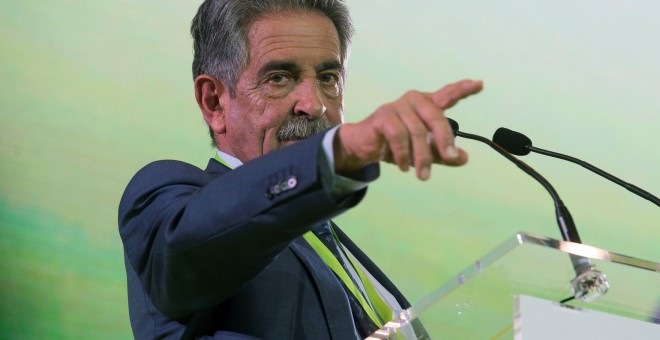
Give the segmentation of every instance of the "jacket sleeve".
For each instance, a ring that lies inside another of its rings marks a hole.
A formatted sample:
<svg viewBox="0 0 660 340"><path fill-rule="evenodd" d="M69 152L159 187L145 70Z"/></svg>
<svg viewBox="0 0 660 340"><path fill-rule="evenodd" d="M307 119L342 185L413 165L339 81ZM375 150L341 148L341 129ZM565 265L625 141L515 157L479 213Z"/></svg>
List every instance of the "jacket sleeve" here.
<svg viewBox="0 0 660 340"><path fill-rule="evenodd" d="M167 317L175 319L186 317L196 311L216 305L233 295L240 287L258 274L293 240L314 226L339 214L358 203L364 195L365 190L358 191L337 202L324 188L319 172L322 133L308 139L258 158L222 176L214 176L188 164L176 161L160 161L149 164L138 172L128 184L119 206L119 229L127 258L152 302ZM278 185L283 190L271 190Z"/></svg>

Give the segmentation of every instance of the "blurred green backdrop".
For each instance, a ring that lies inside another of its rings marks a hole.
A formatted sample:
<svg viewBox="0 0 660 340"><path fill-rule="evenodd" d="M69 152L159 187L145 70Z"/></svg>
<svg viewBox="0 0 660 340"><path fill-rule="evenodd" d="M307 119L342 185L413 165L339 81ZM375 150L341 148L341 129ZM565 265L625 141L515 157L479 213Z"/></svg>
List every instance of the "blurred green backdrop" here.
<svg viewBox="0 0 660 340"><path fill-rule="evenodd" d="M192 52L189 24L200 1L44 1L28 0L0 2L0 338L130 338L122 248L117 232L116 209L125 184L140 167L156 159L180 159L202 167L212 153L203 121L194 101L190 68ZM536 145L580 157L655 194L660 194L659 153L660 25L660 3L648 1L484 1L432 0L390 1L348 1L356 26L346 94L347 121L358 121L380 105L395 99L408 89L432 90L465 77L485 80L485 91L451 110L448 115L460 121L462 130L490 137L500 125L526 132ZM434 167L432 180L423 183L386 165L362 205L338 219L339 223L392 278L413 303L518 230L559 238L550 199L544 189L487 147L472 141L458 140L470 154L470 164L459 169ZM660 214L654 205L574 165L532 155L525 159L554 184L574 216L584 243L648 260L660 261Z"/></svg>

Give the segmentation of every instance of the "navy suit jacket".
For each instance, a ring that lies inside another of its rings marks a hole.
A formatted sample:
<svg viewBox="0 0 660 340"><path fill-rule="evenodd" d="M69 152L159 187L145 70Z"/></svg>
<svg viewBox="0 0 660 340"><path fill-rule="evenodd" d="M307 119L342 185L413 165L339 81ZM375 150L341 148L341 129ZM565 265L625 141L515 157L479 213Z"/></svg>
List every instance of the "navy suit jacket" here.
<svg viewBox="0 0 660 340"><path fill-rule="evenodd" d="M320 339L349 339L355 336L348 298L337 278L301 235L358 203L365 194L365 190L354 193L337 202L324 187L320 177L321 145L323 133L253 160L232 171L211 158L205 171L179 161L160 161L149 164L138 172L127 186L119 207L119 228L124 247L128 284L129 310L134 336L140 339L209 337L213 338ZM404 297L376 266L337 228L340 240L381 284L393 294L404 308L410 306ZM273 194L271 188L293 177L295 182L293 187Z"/></svg>

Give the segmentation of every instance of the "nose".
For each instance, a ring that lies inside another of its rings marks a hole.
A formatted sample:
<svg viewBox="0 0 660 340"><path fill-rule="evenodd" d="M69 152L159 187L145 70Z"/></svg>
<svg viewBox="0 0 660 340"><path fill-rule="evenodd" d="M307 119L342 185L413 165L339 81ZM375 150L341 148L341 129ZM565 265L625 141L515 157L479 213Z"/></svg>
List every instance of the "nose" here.
<svg viewBox="0 0 660 340"><path fill-rule="evenodd" d="M296 88L297 101L294 107L294 114L302 116L309 116L309 118L314 119L323 115L326 111L322 96L318 87L316 79L304 79Z"/></svg>

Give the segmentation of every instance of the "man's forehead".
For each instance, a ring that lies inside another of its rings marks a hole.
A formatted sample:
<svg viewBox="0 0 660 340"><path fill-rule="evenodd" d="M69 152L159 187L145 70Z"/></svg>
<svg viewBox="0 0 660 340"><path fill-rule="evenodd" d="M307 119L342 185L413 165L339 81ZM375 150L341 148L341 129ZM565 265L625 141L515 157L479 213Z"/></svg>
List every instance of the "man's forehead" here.
<svg viewBox="0 0 660 340"><path fill-rule="evenodd" d="M248 38L250 57L260 58L265 55L274 53L293 56L306 50L310 53L331 55L338 60L340 56L340 42L335 26L329 18L319 13L313 12L291 11L266 15L259 18L248 27Z"/></svg>

